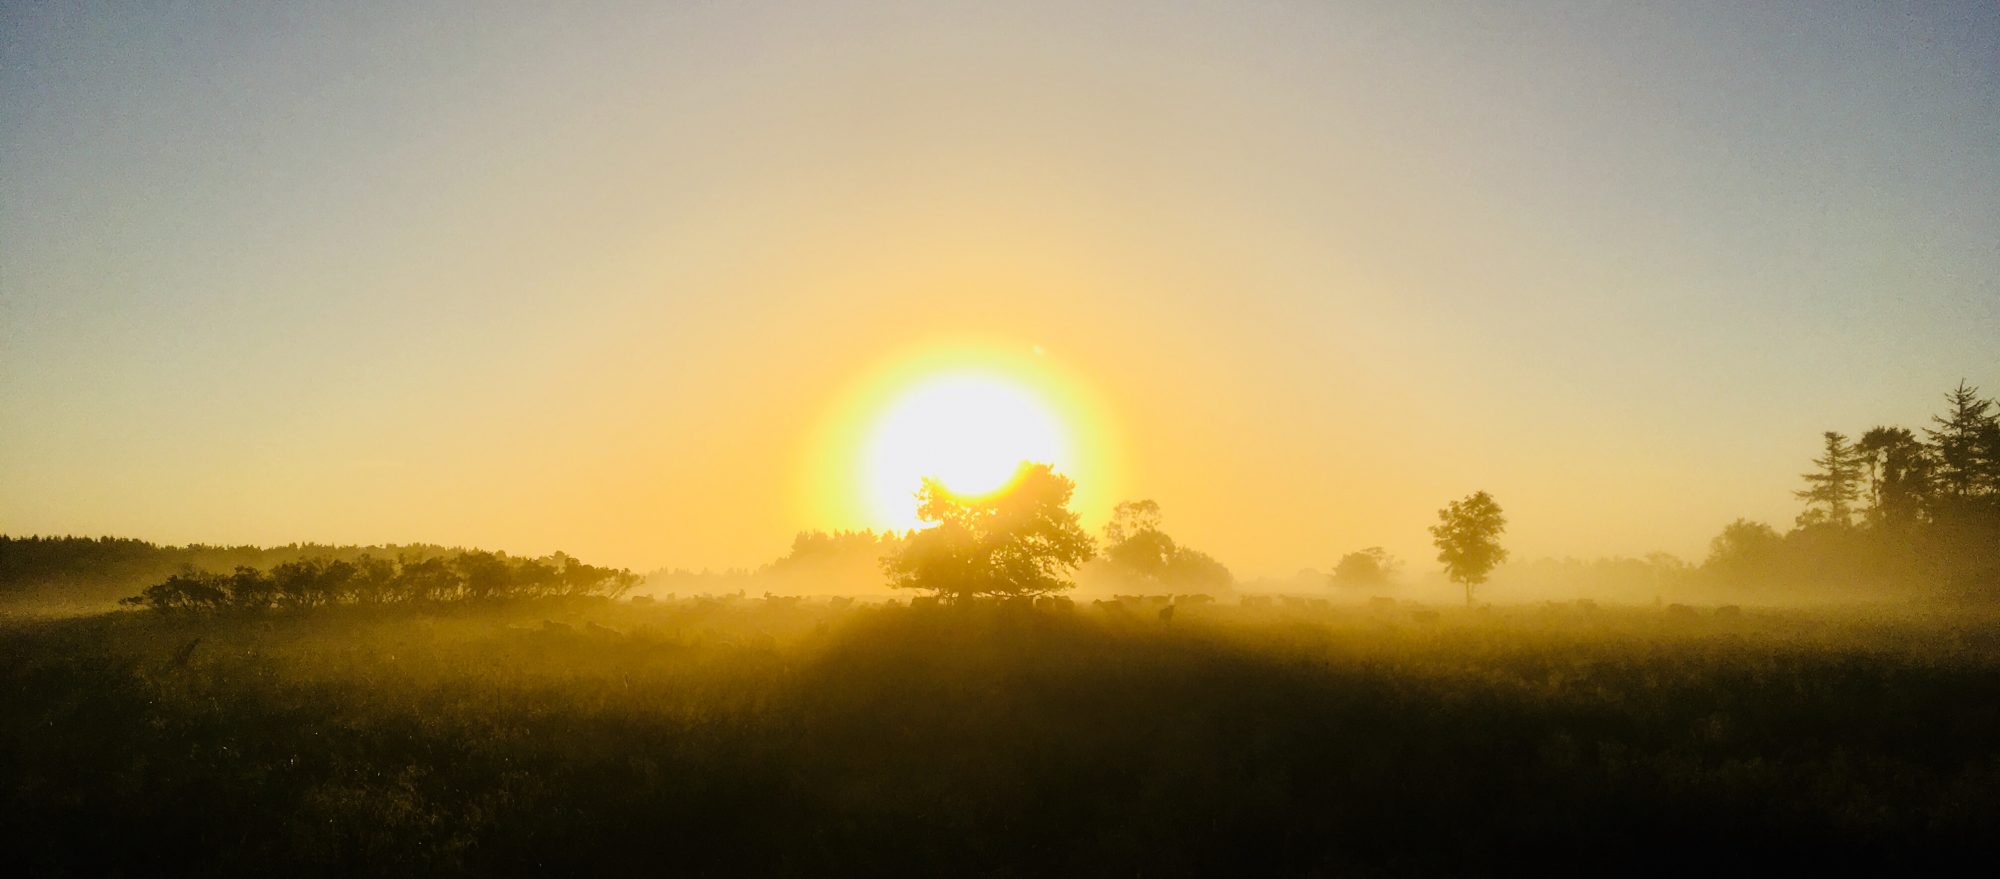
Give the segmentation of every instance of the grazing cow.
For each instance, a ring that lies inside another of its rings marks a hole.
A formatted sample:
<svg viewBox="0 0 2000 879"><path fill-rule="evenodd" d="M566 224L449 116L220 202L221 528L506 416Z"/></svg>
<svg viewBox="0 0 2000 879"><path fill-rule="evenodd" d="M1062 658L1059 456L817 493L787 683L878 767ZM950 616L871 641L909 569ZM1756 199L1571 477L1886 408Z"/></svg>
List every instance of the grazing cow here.
<svg viewBox="0 0 2000 879"><path fill-rule="evenodd" d="M1742 613L1741 607L1736 605L1725 605L1716 608L1715 615L1719 617L1740 617Z"/></svg>
<svg viewBox="0 0 2000 879"><path fill-rule="evenodd" d="M1432 624L1437 622L1441 616L1436 610L1420 609L1412 611L1410 616L1412 621L1422 624Z"/></svg>
<svg viewBox="0 0 2000 879"><path fill-rule="evenodd" d="M546 619L542 622L542 629L547 632L556 633L569 633L574 631L573 627L567 623Z"/></svg>
<svg viewBox="0 0 2000 879"><path fill-rule="evenodd" d="M1272 596L1249 596L1245 595L1239 600L1242 607L1267 607L1272 605Z"/></svg>
<svg viewBox="0 0 2000 879"><path fill-rule="evenodd" d="M1148 596L1148 600L1155 605L1166 605L1171 603L1172 599L1171 595L1156 595L1152 596Z"/></svg>
<svg viewBox="0 0 2000 879"><path fill-rule="evenodd" d="M1178 601L1179 604L1194 605L1208 604L1214 602L1213 596L1205 594L1181 595Z"/></svg>
<svg viewBox="0 0 2000 879"><path fill-rule="evenodd" d="M1170 623L1174 617L1175 609L1175 605L1169 604L1159 610L1157 616L1164 623Z"/></svg>
<svg viewBox="0 0 2000 879"><path fill-rule="evenodd" d="M1285 596L1283 600L1287 608L1305 608L1309 606L1309 602L1305 597L1291 596Z"/></svg>
<svg viewBox="0 0 2000 879"><path fill-rule="evenodd" d="M1675 603L1667 606L1666 611L1669 615L1684 618L1692 618L1698 615L1697 609L1685 604Z"/></svg>
<svg viewBox="0 0 2000 879"><path fill-rule="evenodd" d="M584 626L586 632L593 635L602 636L623 636L624 632L593 622L586 622Z"/></svg>

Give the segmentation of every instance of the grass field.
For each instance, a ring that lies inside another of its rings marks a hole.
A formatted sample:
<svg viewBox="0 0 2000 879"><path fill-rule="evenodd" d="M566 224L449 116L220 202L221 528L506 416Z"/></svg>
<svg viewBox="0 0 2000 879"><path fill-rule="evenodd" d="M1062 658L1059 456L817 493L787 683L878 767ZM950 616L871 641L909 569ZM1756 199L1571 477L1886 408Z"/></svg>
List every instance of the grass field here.
<svg viewBox="0 0 2000 879"><path fill-rule="evenodd" d="M63 620L10 620L0 634L0 768L12 875L593 873L1047 875L1511 873L1553 868L1658 873L1762 867L1884 873L1991 860L2000 810L2000 627L1960 611L1669 613L1655 608L1442 610L1188 606L1164 622L1152 611L668 603L573 602L422 610L350 607L297 616L201 617L127 613Z"/></svg>

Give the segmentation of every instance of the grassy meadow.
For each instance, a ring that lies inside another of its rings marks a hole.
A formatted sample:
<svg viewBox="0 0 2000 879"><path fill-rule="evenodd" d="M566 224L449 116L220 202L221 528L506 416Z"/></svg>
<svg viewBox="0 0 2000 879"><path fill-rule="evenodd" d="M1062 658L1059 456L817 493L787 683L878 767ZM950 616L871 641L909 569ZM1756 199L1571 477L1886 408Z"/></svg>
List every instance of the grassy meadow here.
<svg viewBox="0 0 2000 879"><path fill-rule="evenodd" d="M258 873L478 875L532 873L1095 875L1512 873L1528 867L1662 873L1749 866L1894 873L1993 856L2000 798L2000 631L1989 617L1908 607L1827 611L1554 605L1479 609L1182 605L1165 621L1154 607L836 606L827 601L554 599L429 607L340 606L309 613L212 615L130 612L0 623L0 776L11 860L34 876Z"/></svg>

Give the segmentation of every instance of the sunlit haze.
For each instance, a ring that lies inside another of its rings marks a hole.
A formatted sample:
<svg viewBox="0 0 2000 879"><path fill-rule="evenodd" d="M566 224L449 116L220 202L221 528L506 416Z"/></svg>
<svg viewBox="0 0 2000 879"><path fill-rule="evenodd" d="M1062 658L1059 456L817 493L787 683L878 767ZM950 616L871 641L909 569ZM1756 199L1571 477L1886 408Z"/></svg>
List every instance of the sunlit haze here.
<svg viewBox="0 0 2000 879"><path fill-rule="evenodd" d="M401 4L7 4L0 27L0 533L123 534L172 543L431 542L578 556L631 568L753 566L777 557L801 529L907 527L920 475L977 493L1034 458L1074 478L1084 527L1098 529L1121 499L1158 499L1174 534L1247 576L1319 568L1362 546L1430 559L1428 526L1444 502L1484 489L1505 502L1515 559L1670 552L1697 560L1720 525L1741 516L1787 525L1821 430L1923 424L1958 379L2000 390L2000 10L1991 3L1536 3L963 3L482 4L442 18Z"/></svg>
<svg viewBox="0 0 2000 879"><path fill-rule="evenodd" d="M1074 465L1060 422L1028 392L998 376L959 372L927 379L900 395L876 423L861 470L870 492L870 509L881 528L916 527L912 511L913 486L932 476L955 494L971 496L990 494L1004 488L1023 461L1051 462L1074 477L1089 478Z"/></svg>

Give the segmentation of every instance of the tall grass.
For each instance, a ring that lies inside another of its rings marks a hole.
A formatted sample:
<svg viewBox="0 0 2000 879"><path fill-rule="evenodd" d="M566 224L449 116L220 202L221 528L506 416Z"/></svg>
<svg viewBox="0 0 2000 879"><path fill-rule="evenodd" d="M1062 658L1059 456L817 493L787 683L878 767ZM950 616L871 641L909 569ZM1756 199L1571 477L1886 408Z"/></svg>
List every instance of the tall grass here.
<svg viewBox="0 0 2000 879"><path fill-rule="evenodd" d="M638 607L596 600L427 609L344 607L297 615L200 617L130 614L9 625L0 641L5 822L14 859L40 876L195 871L414 874L643 871L757 875L841 872L1207 874L1502 872L1532 866L1662 873L1732 864L1898 871L1994 854L1989 831L2000 809L2000 641L1991 625L1956 617L1682 616L1647 610L1383 611L1189 607L1166 623L1149 613L693 603Z"/></svg>

